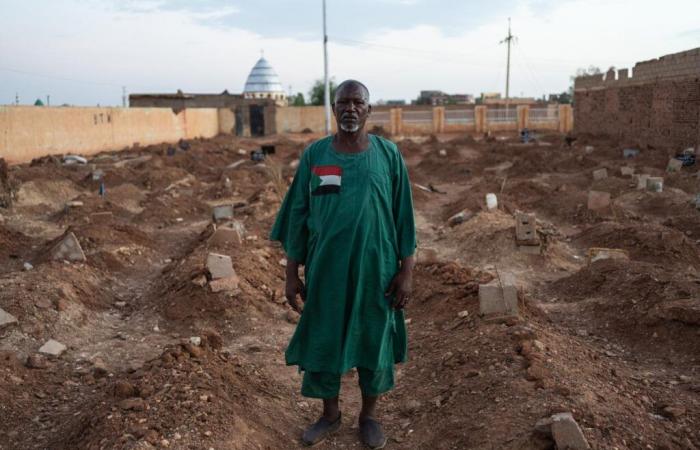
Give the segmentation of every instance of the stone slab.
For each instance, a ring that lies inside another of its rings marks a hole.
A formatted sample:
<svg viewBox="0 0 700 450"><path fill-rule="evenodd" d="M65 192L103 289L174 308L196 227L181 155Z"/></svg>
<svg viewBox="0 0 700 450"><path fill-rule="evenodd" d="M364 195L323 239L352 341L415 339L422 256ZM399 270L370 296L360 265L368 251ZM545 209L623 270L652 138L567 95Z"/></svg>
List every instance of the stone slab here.
<svg viewBox="0 0 700 450"><path fill-rule="evenodd" d="M649 174L638 174L636 175L637 183L637 189L639 190L646 189L647 183L647 181L650 176Z"/></svg>
<svg viewBox="0 0 700 450"><path fill-rule="evenodd" d="M45 354L53 356L60 356L67 348L65 345L53 339L49 339L43 346L38 349L39 353Z"/></svg>
<svg viewBox="0 0 700 450"><path fill-rule="evenodd" d="M589 450L590 446L587 441L581 429L570 413L560 413L552 416L552 423L551 427L552 435L558 449L567 450Z"/></svg>
<svg viewBox="0 0 700 450"><path fill-rule="evenodd" d="M516 225L515 229L516 233L516 242L520 245L527 245L532 246L539 245L539 237L536 231L536 220L534 214L528 214L520 213L515 216L516 221Z"/></svg>
<svg viewBox="0 0 700 450"><path fill-rule="evenodd" d="M73 232L68 232L58 244L52 249L51 253L52 259L56 260L79 261L85 261L86 259L85 255L76 236Z"/></svg>
<svg viewBox="0 0 700 450"><path fill-rule="evenodd" d="M519 245L518 247L518 251L522 253L528 254L537 255L541 254L541 246L539 245Z"/></svg>
<svg viewBox="0 0 700 450"><path fill-rule="evenodd" d="M233 205L221 205L213 208L213 213L212 211L214 221L216 222L224 220L232 220L234 216L234 210Z"/></svg>
<svg viewBox="0 0 700 450"><path fill-rule="evenodd" d="M638 149L635 149L629 148L627 149L623 149L623 157L626 158L634 158L638 156L640 152Z"/></svg>
<svg viewBox="0 0 700 450"><path fill-rule="evenodd" d="M10 314L1 308L0 309L0 329L2 329L7 326L17 323L18 321L16 317Z"/></svg>
<svg viewBox="0 0 700 450"><path fill-rule="evenodd" d="M625 250L622 249L604 248L593 247L588 249L587 255L589 264L595 262L599 260L609 259L622 260L629 260L629 253Z"/></svg>
<svg viewBox="0 0 700 450"><path fill-rule="evenodd" d="M207 268L213 280L231 277L235 275L230 256L213 253L209 253L207 259Z"/></svg>
<svg viewBox="0 0 700 450"><path fill-rule="evenodd" d="M663 192L663 188L664 180L662 177L648 177L646 183L646 187L647 191L661 193L659 192Z"/></svg>
<svg viewBox="0 0 700 450"><path fill-rule="evenodd" d="M680 160L675 158L671 158L668 163L667 168L666 167L667 172L676 172L680 171L684 163Z"/></svg>
<svg viewBox="0 0 700 450"><path fill-rule="evenodd" d="M597 181L597 180L601 180L607 178L608 176L606 167L598 170L593 171L593 179Z"/></svg>
<svg viewBox="0 0 700 450"><path fill-rule="evenodd" d="M589 210L599 210L604 209L610 206L611 200L611 194L607 192L595 191L591 190L588 194L588 200L587 205Z"/></svg>
<svg viewBox="0 0 700 450"><path fill-rule="evenodd" d="M634 174L635 169L634 167L624 166L622 167L621 168L621 175L624 176L633 176Z"/></svg>
<svg viewBox="0 0 700 450"><path fill-rule="evenodd" d="M518 312L518 306L517 289L511 276L502 275L500 284L497 279L488 284L479 285L479 296L480 314L483 316L517 316Z"/></svg>

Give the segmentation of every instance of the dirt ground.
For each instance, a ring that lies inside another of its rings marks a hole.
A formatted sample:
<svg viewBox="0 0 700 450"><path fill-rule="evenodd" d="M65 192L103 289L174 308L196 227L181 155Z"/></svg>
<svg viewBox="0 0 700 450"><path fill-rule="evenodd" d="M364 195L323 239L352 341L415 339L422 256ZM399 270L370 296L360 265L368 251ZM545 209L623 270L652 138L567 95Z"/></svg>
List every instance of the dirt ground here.
<svg viewBox="0 0 700 450"><path fill-rule="evenodd" d="M623 160L622 148L604 140L582 137L569 147L559 135L544 135L536 143L520 144L513 135L486 139L449 136L397 140L413 181L419 244L414 300L407 310L410 360L397 368L397 388L381 399L381 417L390 438L387 449L555 449L554 441L534 430L536 421L559 412L571 412L593 449L700 449L700 212L692 202L700 190L697 166L665 174L668 153L644 148L638 158ZM294 162L314 136L302 135L249 140L225 136L178 145L161 145L96 155L85 165L63 165L61 157L45 157L21 166L0 166L0 308L18 320L0 327L0 449L300 449L300 433L320 412L319 402L300 397L300 373L284 364L283 352L298 318L283 302L284 253L267 239L277 208L294 172ZM519 290L520 318L499 324L479 316L478 287L505 272L514 273ZM345 426L318 449L360 449L356 420L360 402L355 374L344 377L341 399ZM230 255L240 283L236 289L213 293L207 282L205 265L208 252ZM515 212L535 213L542 254L520 253L515 242ZM212 238L212 207L232 204L242 240L219 240ZM86 256L84 263L53 260L52 249L67 230L75 234ZM636 180L619 172L622 165L666 179L662 194L636 189ZM596 212L587 208L588 190L611 192L612 206ZM628 258L589 261L588 250L596 246L624 250ZM68 346L60 357L40 356L37 350L50 338ZM263 164L250 161L249 152L271 143L276 151ZM485 194L497 193L499 208L487 211ZM464 210L469 220L450 226L449 217ZM608 178L594 181L592 171L607 167ZM105 196L92 174L103 171Z"/></svg>

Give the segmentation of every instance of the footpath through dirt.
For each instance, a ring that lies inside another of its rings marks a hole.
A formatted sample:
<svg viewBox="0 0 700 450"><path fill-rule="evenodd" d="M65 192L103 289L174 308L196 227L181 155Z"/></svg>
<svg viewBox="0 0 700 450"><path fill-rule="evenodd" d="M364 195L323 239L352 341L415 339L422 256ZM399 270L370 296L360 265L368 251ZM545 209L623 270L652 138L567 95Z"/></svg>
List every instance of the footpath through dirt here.
<svg viewBox="0 0 700 450"><path fill-rule="evenodd" d="M555 441L537 422L556 413L571 412L592 449L700 449L700 213L692 202L700 187L695 167L664 175L668 154L647 149L633 160L624 160L621 148L609 142L588 140L569 147L560 136L546 136L538 142L523 145L509 138L476 141L470 138L399 141L412 178L419 235L419 261L415 275L415 299L407 311L410 361L397 369L397 389L381 398L381 418L390 437L388 449L552 449ZM64 165L60 157L47 157L4 170L0 226L0 449L73 448L276 449L300 448L299 434L320 413L319 403L299 396L300 374L284 364L283 351L299 317L283 302L284 253L266 238L300 153L311 138L304 135L257 140L226 137L107 153L91 158L88 165ZM494 323L480 316L478 286L512 273L518 287L519 318ZM318 448L361 448L356 424L359 401L356 374L344 377L341 405L345 421L340 431ZM520 252L514 238L518 212L535 213L540 254ZM221 285L206 268L209 253L230 255L236 275ZM636 189L636 181L620 172L622 166L634 167L637 173L666 176L663 193ZM72 262L56 257L56 246L73 232L86 259ZM587 208L588 190L610 192L612 204L597 210ZM233 206L233 217L212 226L212 209L219 205ZM260 164L250 160L249 152L273 144L276 152ZM38 351L51 338L66 346L59 356L47 356ZM615 248L614 258L589 258L589 248ZM487 210L485 194L496 193L499 207ZM593 170L607 168L607 177L593 180Z"/></svg>

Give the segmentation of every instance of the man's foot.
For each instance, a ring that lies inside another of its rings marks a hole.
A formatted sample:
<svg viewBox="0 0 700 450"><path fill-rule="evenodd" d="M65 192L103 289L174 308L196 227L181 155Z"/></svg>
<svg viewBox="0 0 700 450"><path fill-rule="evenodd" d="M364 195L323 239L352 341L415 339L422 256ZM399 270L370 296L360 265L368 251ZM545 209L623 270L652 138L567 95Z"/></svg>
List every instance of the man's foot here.
<svg viewBox="0 0 700 450"><path fill-rule="evenodd" d="M372 418L364 418L360 423L360 431L362 442L371 449L380 449L384 448L387 442L387 439L383 431L381 424Z"/></svg>
<svg viewBox="0 0 700 450"><path fill-rule="evenodd" d="M341 424L341 416L339 412L337 419L334 421L330 421L323 416L315 423L305 430L302 439L305 446L313 446L322 442L331 434L339 429Z"/></svg>

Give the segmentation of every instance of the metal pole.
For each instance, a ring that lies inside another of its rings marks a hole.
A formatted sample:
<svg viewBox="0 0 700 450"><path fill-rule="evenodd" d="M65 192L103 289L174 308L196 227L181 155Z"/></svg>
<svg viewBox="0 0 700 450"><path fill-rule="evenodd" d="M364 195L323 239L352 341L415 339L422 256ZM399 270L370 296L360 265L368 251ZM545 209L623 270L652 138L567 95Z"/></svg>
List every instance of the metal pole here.
<svg viewBox="0 0 700 450"><path fill-rule="evenodd" d="M508 116L509 102L509 90L510 68L510 49L512 37L511 30L510 18L508 18L508 35L506 39L507 41L507 64L506 85L506 89L505 93L506 99L506 121Z"/></svg>
<svg viewBox="0 0 700 450"><path fill-rule="evenodd" d="M122 86L122 107L126 108L127 104L126 90L126 86Z"/></svg>
<svg viewBox="0 0 700 450"><path fill-rule="evenodd" d="M326 1L324 0L322 1L323 8L323 37L324 59L324 93L325 115L325 124L326 134L331 134L331 117L330 94L330 90L328 72L328 57L327 44L328 40L326 28Z"/></svg>

